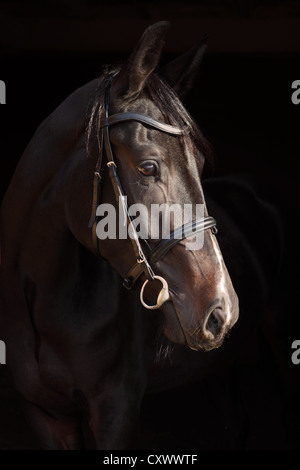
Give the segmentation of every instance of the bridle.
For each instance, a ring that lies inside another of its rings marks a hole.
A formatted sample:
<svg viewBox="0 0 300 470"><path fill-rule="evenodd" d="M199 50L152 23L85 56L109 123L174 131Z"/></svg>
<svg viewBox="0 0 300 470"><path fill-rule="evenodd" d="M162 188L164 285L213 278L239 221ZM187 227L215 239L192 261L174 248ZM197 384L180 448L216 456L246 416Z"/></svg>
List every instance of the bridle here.
<svg viewBox="0 0 300 470"><path fill-rule="evenodd" d="M126 217L127 225L131 230L131 240L134 253L136 258L136 262L127 274L123 281L123 285L130 290L134 288L140 277L144 274L146 279L142 286L140 293L140 298L142 305L148 309L157 309L161 307L163 303L170 299L167 281L162 277L154 274L152 267L171 249L180 241L202 231L210 229L216 234L216 222L214 218L209 216L203 217L184 224L173 231L168 239L162 239L155 248L151 249L146 239L141 240L147 247L148 255L146 256L131 217L124 197L124 193L118 176L117 167L111 146L109 130L110 126L121 123L131 121L136 121L150 127L166 133L179 136L187 133L187 129L183 129L155 120L148 116L136 113L118 113L109 116L109 93L112 80L112 76L106 86L104 98L104 105L103 116L100 123L100 155L94 173L93 195L92 210L89 226L92 230L92 234L94 250L96 254L101 256L96 229L97 224L96 213L97 207L99 203L100 187L100 182L101 178L100 173L103 151L103 142L107 161L107 165L117 204L122 203L122 208ZM148 282L157 279L163 284L155 305L147 305L143 298L145 288Z"/></svg>

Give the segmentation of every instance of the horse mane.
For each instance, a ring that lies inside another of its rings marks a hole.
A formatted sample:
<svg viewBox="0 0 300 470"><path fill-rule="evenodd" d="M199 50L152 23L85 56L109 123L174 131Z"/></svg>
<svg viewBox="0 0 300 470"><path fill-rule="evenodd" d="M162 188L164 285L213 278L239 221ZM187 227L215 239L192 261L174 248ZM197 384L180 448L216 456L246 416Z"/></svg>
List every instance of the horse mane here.
<svg viewBox="0 0 300 470"><path fill-rule="evenodd" d="M188 129L188 133L184 136L185 143L189 145L193 152L199 160L204 157L206 163L212 168L214 160L212 147L208 140L207 140L198 126L187 111L176 94L168 84L156 73L152 73L148 78L144 87L144 91L158 108L162 113L168 123L177 127ZM103 110L104 96L106 87L109 80L119 72L120 67L111 69L107 68L99 79L95 96L90 104L90 109L88 113L88 120L86 128L86 150L88 157L90 154L90 147L92 136L96 137L99 153L101 152L100 131L100 122Z"/></svg>

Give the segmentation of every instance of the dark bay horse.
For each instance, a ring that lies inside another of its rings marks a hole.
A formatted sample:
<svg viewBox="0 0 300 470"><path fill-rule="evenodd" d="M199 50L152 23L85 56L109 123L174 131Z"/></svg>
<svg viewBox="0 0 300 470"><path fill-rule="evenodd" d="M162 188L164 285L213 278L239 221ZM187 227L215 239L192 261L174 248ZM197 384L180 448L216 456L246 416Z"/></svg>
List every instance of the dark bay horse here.
<svg viewBox="0 0 300 470"><path fill-rule="evenodd" d="M24 408L44 447L52 449L83 449L82 419L87 421L98 449L117 449L134 448L141 402L146 390L163 390L194 380L222 357L222 341L238 319L238 300L222 256L214 231L202 224L209 220L201 183L201 176L209 145L179 100L191 86L203 53L203 43L156 72L168 23L160 22L146 29L136 48L124 65L105 71L101 77L76 90L41 124L20 161L4 199L1 210L1 337L7 344L7 361L17 388L24 400ZM95 240L95 208L98 203L112 205L118 210L116 194L121 187L130 204L139 203L149 208L153 204L203 204L204 216L198 223L203 225L204 244L200 250L187 250L188 236L181 238L152 265L149 255L160 243L151 241L145 245L137 238ZM172 367L162 369L155 361L159 328L174 346ZM167 283L168 295L157 311L148 310L140 304L139 291L147 281L147 303L155 306L162 286L153 279L153 272ZM136 265L142 265L133 293L123 287L122 281Z"/></svg>

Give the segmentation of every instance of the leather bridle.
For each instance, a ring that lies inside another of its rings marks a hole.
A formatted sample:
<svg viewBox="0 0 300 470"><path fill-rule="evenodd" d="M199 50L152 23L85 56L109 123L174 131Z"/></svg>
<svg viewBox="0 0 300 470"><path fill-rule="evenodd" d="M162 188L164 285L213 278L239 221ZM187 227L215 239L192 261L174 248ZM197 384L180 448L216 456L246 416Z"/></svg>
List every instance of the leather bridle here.
<svg viewBox="0 0 300 470"><path fill-rule="evenodd" d="M92 230L93 244L95 253L101 256L98 239L96 232L97 221L96 216L96 210L99 203L100 187L100 171L102 162L103 142L107 161L107 165L117 204L122 203L122 209L126 217L127 225L131 230L131 236L130 238L136 259L136 263L129 271L123 281L123 285L130 290L134 288L140 277L144 274L146 278L140 292L140 298L143 305L149 309L156 309L169 299L168 285L166 280L163 277L155 275L152 267L172 248L180 241L204 230L211 229L216 233L216 222L213 217L207 216L184 224L173 231L168 239L162 239L155 248L151 249L147 241L143 239L143 243L147 246L148 255L146 256L128 210L120 180L118 176L117 167L111 146L109 130L110 126L130 121L137 121L147 126L169 134L180 136L186 134L187 130L183 129L155 120L148 116L136 113L119 113L109 116L109 93L112 79L111 77L106 86L104 100L104 115L101 119L100 124L100 155L94 173L94 186L93 193L92 212L89 226ZM156 304L151 306L146 304L143 298L144 290L148 282L157 279L162 283L162 288L158 295Z"/></svg>

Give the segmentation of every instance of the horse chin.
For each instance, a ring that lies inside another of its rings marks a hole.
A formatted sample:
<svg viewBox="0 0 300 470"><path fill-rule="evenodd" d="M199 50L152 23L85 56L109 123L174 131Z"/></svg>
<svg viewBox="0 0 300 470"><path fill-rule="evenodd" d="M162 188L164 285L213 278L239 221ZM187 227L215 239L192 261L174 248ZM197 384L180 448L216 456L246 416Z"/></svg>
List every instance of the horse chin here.
<svg viewBox="0 0 300 470"><path fill-rule="evenodd" d="M186 343L188 347L192 350L196 351L207 352L220 348L223 344L225 339L228 335L231 328L232 327L228 325L222 332L213 338L209 339L200 334L196 335L185 335Z"/></svg>
<svg viewBox="0 0 300 470"><path fill-rule="evenodd" d="M218 348L222 346L224 339L226 335L222 335L222 336L218 338L219 337L216 338L212 341L203 341L192 338L192 339L186 338L186 343L189 348L190 349L194 351L203 352L208 352Z"/></svg>
<svg viewBox="0 0 300 470"><path fill-rule="evenodd" d="M163 328L164 335L172 342L176 344L183 345L187 345L187 343L184 332L181 325L173 302L168 302L163 305L161 309L164 315Z"/></svg>

